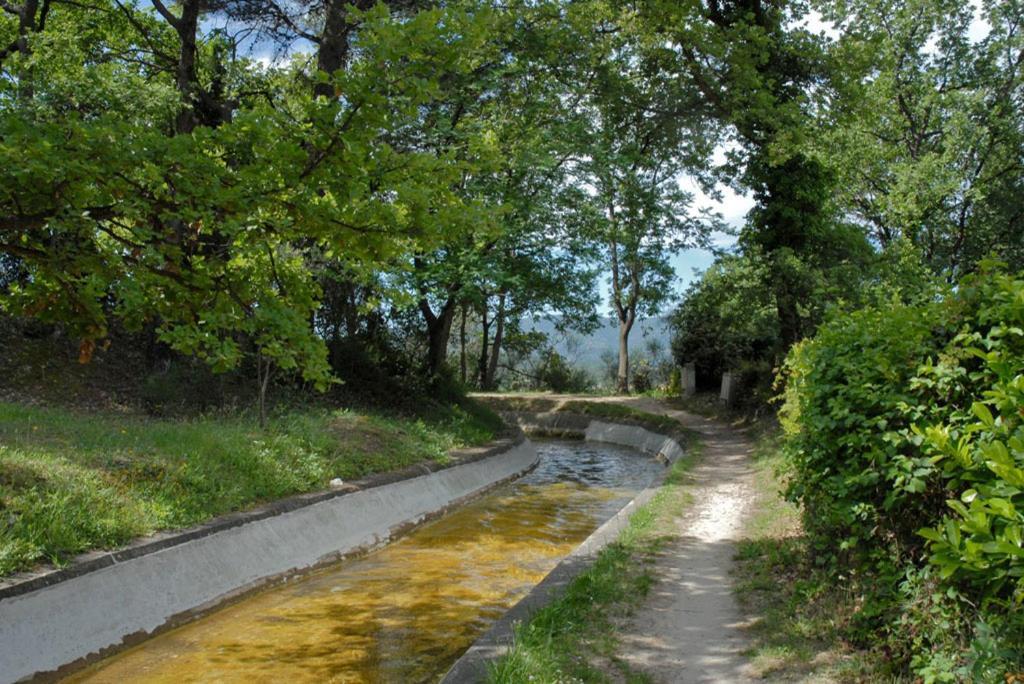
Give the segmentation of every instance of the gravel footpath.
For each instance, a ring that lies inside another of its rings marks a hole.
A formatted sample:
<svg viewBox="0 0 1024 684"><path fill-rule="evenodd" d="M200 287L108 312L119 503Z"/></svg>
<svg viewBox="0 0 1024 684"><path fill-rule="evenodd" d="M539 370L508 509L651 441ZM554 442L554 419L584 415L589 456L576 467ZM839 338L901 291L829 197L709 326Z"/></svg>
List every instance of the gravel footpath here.
<svg viewBox="0 0 1024 684"><path fill-rule="evenodd" d="M747 663L741 652L747 646L742 630L744 619L733 594L730 572L734 563L735 545L742 532L744 519L754 495L750 462L751 443L741 432L721 423L666 407L653 399L639 398L619 400L642 410L668 415L699 434L703 445L702 463L691 471L694 501L674 523L680 537L666 547L656 559L653 572L656 580L648 596L619 631L621 647L618 657L657 683L738 682L750 681Z"/></svg>

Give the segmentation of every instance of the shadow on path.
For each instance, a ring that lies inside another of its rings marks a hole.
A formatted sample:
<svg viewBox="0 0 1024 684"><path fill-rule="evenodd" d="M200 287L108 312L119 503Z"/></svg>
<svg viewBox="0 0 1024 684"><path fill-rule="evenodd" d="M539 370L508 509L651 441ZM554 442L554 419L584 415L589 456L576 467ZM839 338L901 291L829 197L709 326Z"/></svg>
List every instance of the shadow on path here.
<svg viewBox="0 0 1024 684"><path fill-rule="evenodd" d="M655 585L634 614L619 630L621 646L618 657L628 665L659 683L739 682L750 681L748 666L742 653L748 644L743 633L744 619L734 597L731 576L738 541L754 494L750 458L752 445L745 435L734 428L702 417L669 408L652 399L640 397L620 400L638 409L668 415L699 434L704 447L701 463L691 471L693 502L674 523L678 537L659 554L654 564Z"/></svg>

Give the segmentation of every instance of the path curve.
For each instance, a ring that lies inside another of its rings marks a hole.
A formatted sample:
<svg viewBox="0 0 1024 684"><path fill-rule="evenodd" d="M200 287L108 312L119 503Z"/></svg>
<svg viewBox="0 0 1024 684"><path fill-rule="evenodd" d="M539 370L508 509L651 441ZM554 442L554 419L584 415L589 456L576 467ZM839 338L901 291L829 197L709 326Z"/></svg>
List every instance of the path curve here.
<svg viewBox="0 0 1024 684"><path fill-rule="evenodd" d="M746 658L741 654L748 644L742 630L744 619L734 597L731 576L736 549L754 495L753 474L750 463L751 443L741 432L725 424L671 408L653 399L640 397L619 400L638 409L670 416L699 434L704 447L700 464L691 471L693 502L674 523L680 536L661 551L654 563L655 585L630 618L619 627L620 649L618 657L635 670L644 673L657 683L751 682Z"/></svg>

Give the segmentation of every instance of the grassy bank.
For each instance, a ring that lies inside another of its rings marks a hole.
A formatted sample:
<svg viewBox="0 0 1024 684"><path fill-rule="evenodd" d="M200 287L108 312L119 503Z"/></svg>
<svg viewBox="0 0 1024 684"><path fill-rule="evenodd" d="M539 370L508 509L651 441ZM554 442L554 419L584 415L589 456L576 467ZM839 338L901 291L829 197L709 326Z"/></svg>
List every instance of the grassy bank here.
<svg viewBox="0 0 1024 684"><path fill-rule="evenodd" d="M433 407L421 416L392 416L367 412L317 410L279 414L261 431L249 416L204 417L185 420L158 419L112 412L85 413L64 409L0 403L0 576L41 563L65 564L70 557L85 550L117 547L139 536L159 530L187 527L226 513L293 494L326 488L333 477L347 480L424 461L444 462L451 448L490 441L501 428L500 419L488 410L472 403L450 408Z"/></svg>
<svg viewBox="0 0 1024 684"><path fill-rule="evenodd" d="M628 681L644 681L615 656L616 647L614 619L625 614L645 596L654 581L649 569L651 559L673 536L671 521L691 500L687 488L687 474L697 459L697 448L693 447L685 457L674 464L665 483L653 499L633 515L627 528L616 541L601 551L595 563L571 582L562 596L533 615L529 621L516 626L513 648L491 668L488 680L494 684L517 684L521 682L607 681L607 671L612 670Z"/></svg>
<svg viewBox="0 0 1024 684"><path fill-rule="evenodd" d="M824 681L837 682L892 681L881 658L870 652L856 648L846 638L863 607L859 592L850 585L840 586L815 569L811 562L797 509L782 498L778 470L782 463L777 433L767 433L759 439L755 453L756 491L755 513L749 521L744 538L739 544L735 574L737 596L743 609L753 619L749 634L753 643L748 652L756 676L775 681Z"/></svg>

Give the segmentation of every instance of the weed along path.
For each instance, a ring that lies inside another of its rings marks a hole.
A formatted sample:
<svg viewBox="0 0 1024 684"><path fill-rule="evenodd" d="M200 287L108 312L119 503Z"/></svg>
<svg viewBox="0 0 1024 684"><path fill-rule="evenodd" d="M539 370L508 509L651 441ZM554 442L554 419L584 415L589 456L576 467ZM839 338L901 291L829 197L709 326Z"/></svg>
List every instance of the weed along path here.
<svg viewBox="0 0 1024 684"><path fill-rule="evenodd" d="M752 445L742 433L726 425L665 406L655 400L638 398L621 401L642 410L669 416L699 434L704 448L700 465L691 471L693 503L672 524L675 538L654 560L655 585L639 607L619 628L620 652L616 655L632 670L642 673L658 683L735 682L748 680L747 662L742 653L746 645L742 629L744 619L734 597L730 573L734 562L735 544L742 535L744 520L754 493L750 454Z"/></svg>

